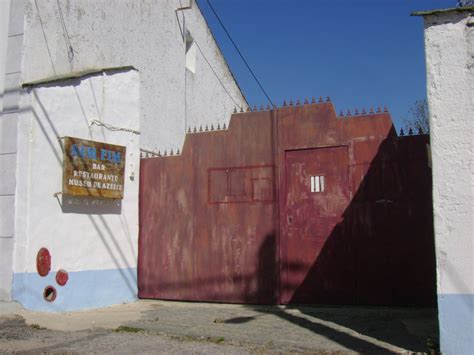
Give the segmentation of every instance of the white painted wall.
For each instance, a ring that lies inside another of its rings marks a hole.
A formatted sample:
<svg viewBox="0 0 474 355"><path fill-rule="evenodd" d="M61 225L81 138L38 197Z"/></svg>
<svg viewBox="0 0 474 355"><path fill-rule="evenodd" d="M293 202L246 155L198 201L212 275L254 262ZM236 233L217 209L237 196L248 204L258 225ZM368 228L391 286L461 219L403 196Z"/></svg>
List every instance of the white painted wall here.
<svg viewBox="0 0 474 355"><path fill-rule="evenodd" d="M0 195L0 301L11 300L11 288L12 262L11 253L13 240L9 228L8 224L12 217L8 215L8 197L4 195ZM7 49L10 4L10 0L0 0L0 190L3 190L4 179L3 160L4 151L2 147L3 137L3 131L7 131L3 127L3 116L1 113L3 109L4 83L5 75L5 68Z"/></svg>
<svg viewBox="0 0 474 355"><path fill-rule="evenodd" d="M15 231L14 226L16 171L16 140L19 105L19 91L21 64L21 55L23 36L23 0L12 1L2 0L0 4L0 300L11 300L12 272L12 261Z"/></svg>
<svg viewBox="0 0 474 355"><path fill-rule="evenodd" d="M191 9L175 11L190 4L190 0L78 0L74 1L20 0L10 1L0 0L0 36L7 39L0 47L0 89L6 88L0 132L2 139L0 146L0 212L0 234L9 236L0 240L1 253L0 272L1 278L0 299L7 299L11 296L12 257L13 245L14 298L33 309L60 310L94 307L134 299L136 292L136 247L138 210L135 205L138 180L129 182L128 192L118 214L116 206L85 206L67 207L71 200L53 198L52 194L61 190L58 169L60 158L56 135L71 135L130 146L134 152L139 146L150 150L181 149L187 128L193 125L227 123L234 108L246 103L215 42L199 9L193 0ZM36 86L33 90L20 92L21 84L43 83L48 80L69 78L104 69L131 66L141 73L134 79L106 79L96 76L72 83L66 82ZM45 304L40 293L46 282L54 284L54 272L62 267L73 274L72 287L61 288L62 296L53 304ZM87 128L88 121L101 117L122 126L144 127L139 141L127 142L130 133L110 133L96 127ZM38 278L35 263L36 253L41 246L49 248L53 257L53 271L45 278ZM188 30L195 41L194 73L186 69L185 34ZM120 83L139 80L140 96L134 96L137 83L133 82L129 88ZM129 158L138 179L138 155ZM95 270L101 273L100 277L88 273ZM102 289L101 294L85 291ZM115 301L110 296L110 292L117 294ZM97 282L102 276L108 282ZM127 108L122 105L126 102L131 106Z"/></svg>
<svg viewBox="0 0 474 355"><path fill-rule="evenodd" d="M8 32L10 12L10 0L0 0L0 113L3 109L4 80L5 78L5 67L7 50L8 36ZM0 127L0 135L1 133L1 125Z"/></svg>
<svg viewBox="0 0 474 355"><path fill-rule="evenodd" d="M446 354L472 354L474 350L474 206L474 34L474 22L473 11L459 12L455 10L451 12L425 15L425 44L427 71L427 81L432 152L434 217L437 266L437 280L441 346L441 351Z"/></svg>
<svg viewBox="0 0 474 355"><path fill-rule="evenodd" d="M140 70L142 87L141 108L141 126L147 128L142 137L142 147L150 149L181 149L186 128L190 125L223 122L228 121L235 105L244 105L245 101L226 64L195 2L190 10L175 12L177 8L188 5L190 0L103 0L97 1L83 0L58 2L42 0L29 0L26 9L25 45L23 81L30 82L72 73L108 67L132 66ZM196 51L196 74L185 71L185 42L183 37L184 23L201 50Z"/></svg>
<svg viewBox="0 0 474 355"><path fill-rule="evenodd" d="M22 97L22 106L31 108L21 113L18 142L18 160L16 232L14 271L14 297L27 308L54 311L60 311L92 307L130 300L136 298L136 279L138 228L139 149L140 135L123 131L112 131L96 125L90 126L91 120L96 119L113 126L140 130L140 81L138 72L134 70L107 72L75 79L36 86L25 91ZM53 195L62 190L62 168L63 160L62 145L57 137L70 136L125 146L127 150L125 176L124 197L123 201L89 198L77 198ZM48 248L52 257L52 269L48 277L42 278L37 274L36 255L41 247ZM42 291L49 283L58 289L58 298L51 304L42 299ZM69 272L70 280L63 288L55 284L54 275L59 268Z"/></svg>

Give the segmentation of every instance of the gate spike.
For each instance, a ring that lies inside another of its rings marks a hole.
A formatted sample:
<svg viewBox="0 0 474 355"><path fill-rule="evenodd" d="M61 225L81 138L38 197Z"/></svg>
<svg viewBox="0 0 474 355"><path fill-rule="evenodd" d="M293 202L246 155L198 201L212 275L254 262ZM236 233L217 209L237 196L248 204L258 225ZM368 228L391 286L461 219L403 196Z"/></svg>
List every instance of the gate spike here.
<svg viewBox="0 0 474 355"><path fill-rule="evenodd" d="M140 158L144 157L143 156L143 154L141 150L140 152Z"/></svg>
<svg viewBox="0 0 474 355"><path fill-rule="evenodd" d="M208 125L206 123L205 130L205 131L209 131Z"/></svg>
<svg viewBox="0 0 474 355"><path fill-rule="evenodd" d="M262 105L260 105L260 111L263 111L264 110L264 106Z"/></svg>
<svg viewBox="0 0 474 355"><path fill-rule="evenodd" d="M176 152L176 155L180 155L180 152L179 147Z"/></svg>
<svg viewBox="0 0 474 355"><path fill-rule="evenodd" d="M175 155L173 153L173 149L171 149L170 152L170 156L171 156Z"/></svg>
<svg viewBox="0 0 474 355"><path fill-rule="evenodd" d="M404 136L405 135L405 131L404 133L403 127L402 129L401 127L399 135L402 136Z"/></svg>
<svg viewBox="0 0 474 355"><path fill-rule="evenodd" d="M293 99L290 99L289 106L293 106L294 104L292 100Z"/></svg>
<svg viewBox="0 0 474 355"><path fill-rule="evenodd" d="M362 115L366 115L366 112L365 108L362 108L362 112L361 113Z"/></svg>
<svg viewBox="0 0 474 355"><path fill-rule="evenodd" d="M356 108L354 112L354 115L359 115L359 112L357 108Z"/></svg>
<svg viewBox="0 0 474 355"><path fill-rule="evenodd" d="M158 151L158 156L162 157L161 156L161 153L159 149Z"/></svg>
<svg viewBox="0 0 474 355"><path fill-rule="evenodd" d="M270 104L267 104L266 109L266 110L270 110L271 109Z"/></svg>
<svg viewBox="0 0 474 355"><path fill-rule="evenodd" d="M388 110L386 106L384 106L383 112L386 113L388 113Z"/></svg>
<svg viewBox="0 0 474 355"><path fill-rule="evenodd" d="M225 121L222 128L224 130L227 128L226 125Z"/></svg>
<svg viewBox="0 0 474 355"><path fill-rule="evenodd" d="M165 148L164 155L165 156L167 156L167 150Z"/></svg>
<svg viewBox="0 0 474 355"><path fill-rule="evenodd" d="M372 106L371 105L369 112L369 114L374 114L374 110Z"/></svg>
<svg viewBox="0 0 474 355"><path fill-rule="evenodd" d="M284 99L282 107L283 106L287 106L287 104L286 99Z"/></svg>
<svg viewBox="0 0 474 355"><path fill-rule="evenodd" d="M218 130L222 129L220 127L220 123L218 123L217 127L217 131Z"/></svg>
<svg viewBox="0 0 474 355"><path fill-rule="evenodd" d="M301 105L300 99L298 98L297 97L296 105Z"/></svg>
<svg viewBox="0 0 474 355"><path fill-rule="evenodd" d="M411 127L410 126L408 133L410 136L413 135L413 131Z"/></svg>
<svg viewBox="0 0 474 355"><path fill-rule="evenodd" d="M304 102L305 106L307 104L309 104L308 98L306 96Z"/></svg>
<svg viewBox="0 0 474 355"><path fill-rule="evenodd" d="M346 116L352 116L350 110L349 108L346 114Z"/></svg>
<svg viewBox="0 0 474 355"><path fill-rule="evenodd" d="M247 107L247 112L251 112L252 111L250 106Z"/></svg>
<svg viewBox="0 0 474 355"><path fill-rule="evenodd" d="M328 95L326 101L327 102L331 102L331 99Z"/></svg>
<svg viewBox="0 0 474 355"><path fill-rule="evenodd" d="M235 106L234 107L233 113L237 113L237 110Z"/></svg>
<svg viewBox="0 0 474 355"><path fill-rule="evenodd" d="M254 113L256 111L258 111L257 106L258 105L254 105L253 109Z"/></svg>
<svg viewBox="0 0 474 355"><path fill-rule="evenodd" d="M344 114L342 110L340 110L339 116L344 116Z"/></svg>
<svg viewBox="0 0 474 355"><path fill-rule="evenodd" d="M214 131L214 127L212 123L211 126L210 130L213 131Z"/></svg>
<svg viewBox="0 0 474 355"><path fill-rule="evenodd" d="M188 127L188 129L187 133L191 133L191 127Z"/></svg>
<svg viewBox="0 0 474 355"><path fill-rule="evenodd" d="M423 129L420 125L418 128L418 134L421 134L419 135L424 134Z"/></svg>
<svg viewBox="0 0 474 355"><path fill-rule="evenodd" d="M200 125L199 132L202 132L203 131L202 126L203 125Z"/></svg>
<svg viewBox="0 0 474 355"><path fill-rule="evenodd" d="M240 111L241 113L244 112L243 107L242 105L240 108Z"/></svg>
<svg viewBox="0 0 474 355"><path fill-rule="evenodd" d="M318 102L318 103L322 103L323 101L322 97L320 95Z"/></svg>
<svg viewBox="0 0 474 355"><path fill-rule="evenodd" d="M381 109L379 105L377 108L376 114L377 113L381 113Z"/></svg>
<svg viewBox="0 0 474 355"><path fill-rule="evenodd" d="M315 104L316 102L315 98L316 97L312 96L311 104Z"/></svg>
<svg viewBox="0 0 474 355"><path fill-rule="evenodd" d="M194 126L193 133L196 133L197 131L196 126Z"/></svg>

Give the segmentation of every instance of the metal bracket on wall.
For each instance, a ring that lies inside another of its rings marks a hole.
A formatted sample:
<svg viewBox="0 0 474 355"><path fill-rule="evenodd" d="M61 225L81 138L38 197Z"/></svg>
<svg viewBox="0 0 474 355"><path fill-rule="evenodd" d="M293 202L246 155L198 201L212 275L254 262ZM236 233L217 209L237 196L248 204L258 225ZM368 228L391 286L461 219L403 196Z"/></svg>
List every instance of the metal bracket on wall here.
<svg viewBox="0 0 474 355"><path fill-rule="evenodd" d="M190 0L189 5L187 6L178 8L175 10L176 12L179 11L191 9L193 4L193 0Z"/></svg>

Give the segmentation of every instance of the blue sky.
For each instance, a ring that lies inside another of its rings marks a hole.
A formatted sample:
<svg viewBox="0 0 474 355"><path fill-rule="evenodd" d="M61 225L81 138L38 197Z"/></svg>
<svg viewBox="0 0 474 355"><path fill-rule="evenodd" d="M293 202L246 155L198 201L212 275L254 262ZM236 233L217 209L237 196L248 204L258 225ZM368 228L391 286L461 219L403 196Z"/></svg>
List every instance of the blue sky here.
<svg viewBox="0 0 474 355"><path fill-rule="evenodd" d="M426 80L423 35L423 18L409 16L413 11L454 7L456 0L211 0L212 4L247 60L273 101L278 105L286 100L315 96L330 96L337 111L351 109L381 105L387 105L398 128L414 101L426 97ZM197 0L200 8L207 20L226 59L249 103L258 105L267 103L263 94L247 70L208 6L206 0Z"/></svg>

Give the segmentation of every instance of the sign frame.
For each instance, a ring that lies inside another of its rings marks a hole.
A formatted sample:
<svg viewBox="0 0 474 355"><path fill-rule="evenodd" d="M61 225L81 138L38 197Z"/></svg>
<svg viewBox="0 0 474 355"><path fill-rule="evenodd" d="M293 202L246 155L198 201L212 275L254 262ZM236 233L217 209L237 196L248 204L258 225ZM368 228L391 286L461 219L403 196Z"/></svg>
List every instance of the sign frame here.
<svg viewBox="0 0 474 355"><path fill-rule="evenodd" d="M64 195L111 199L123 199L124 194L125 176L126 152L126 147L107 143L66 136L63 143L63 168L62 191Z"/></svg>

